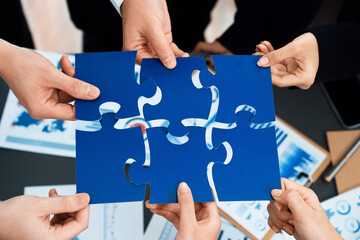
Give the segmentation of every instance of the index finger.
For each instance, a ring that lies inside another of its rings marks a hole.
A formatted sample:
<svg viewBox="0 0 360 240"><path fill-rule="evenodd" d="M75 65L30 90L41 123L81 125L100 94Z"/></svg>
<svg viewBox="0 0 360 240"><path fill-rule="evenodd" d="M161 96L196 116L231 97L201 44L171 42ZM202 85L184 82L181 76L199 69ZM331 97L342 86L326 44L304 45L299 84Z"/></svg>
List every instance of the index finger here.
<svg viewBox="0 0 360 240"><path fill-rule="evenodd" d="M56 235L59 236L64 239L73 239L88 227L89 221L90 210L90 206L89 205L83 209L80 210L75 213L75 219L69 220L71 219L66 219L62 227L56 227L55 230L57 232Z"/></svg>

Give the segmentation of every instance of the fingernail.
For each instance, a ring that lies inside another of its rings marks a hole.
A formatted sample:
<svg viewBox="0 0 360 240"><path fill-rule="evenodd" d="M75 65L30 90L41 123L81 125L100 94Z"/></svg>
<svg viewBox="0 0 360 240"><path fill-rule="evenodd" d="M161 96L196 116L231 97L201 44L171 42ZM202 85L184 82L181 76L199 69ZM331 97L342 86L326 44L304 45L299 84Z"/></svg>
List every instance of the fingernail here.
<svg viewBox="0 0 360 240"><path fill-rule="evenodd" d="M271 227L275 233L279 233L280 231L280 229L278 228L274 225Z"/></svg>
<svg viewBox="0 0 360 240"><path fill-rule="evenodd" d="M156 209L156 206L151 205L153 204L149 204L145 206L149 209Z"/></svg>
<svg viewBox="0 0 360 240"><path fill-rule="evenodd" d="M80 193L82 194L77 194L77 200L79 204L84 204L89 202L89 196L88 194Z"/></svg>
<svg viewBox="0 0 360 240"><path fill-rule="evenodd" d="M289 224L294 226L294 220L289 220L288 222Z"/></svg>
<svg viewBox="0 0 360 240"><path fill-rule="evenodd" d="M282 190L275 189L271 191L271 195L274 197L280 197L281 193L282 195Z"/></svg>
<svg viewBox="0 0 360 240"><path fill-rule="evenodd" d="M174 68L176 64L175 63L173 57L174 56L170 56L164 61L166 66L166 67L170 68Z"/></svg>
<svg viewBox="0 0 360 240"><path fill-rule="evenodd" d="M180 183L179 188L179 192L181 193L185 193L190 192L190 190L188 186L185 182L181 182L183 183Z"/></svg>
<svg viewBox="0 0 360 240"><path fill-rule="evenodd" d="M294 234L293 233L292 228L291 230L288 226L284 225L286 226L283 226L283 230L290 235Z"/></svg>
<svg viewBox="0 0 360 240"><path fill-rule="evenodd" d="M100 92L100 91L97 87L91 86L87 86L86 89L86 95L90 97L94 98L98 96L99 96Z"/></svg>
<svg viewBox="0 0 360 240"><path fill-rule="evenodd" d="M262 59L261 57L257 63L258 66L263 66L269 63L269 61L268 57L262 57Z"/></svg>

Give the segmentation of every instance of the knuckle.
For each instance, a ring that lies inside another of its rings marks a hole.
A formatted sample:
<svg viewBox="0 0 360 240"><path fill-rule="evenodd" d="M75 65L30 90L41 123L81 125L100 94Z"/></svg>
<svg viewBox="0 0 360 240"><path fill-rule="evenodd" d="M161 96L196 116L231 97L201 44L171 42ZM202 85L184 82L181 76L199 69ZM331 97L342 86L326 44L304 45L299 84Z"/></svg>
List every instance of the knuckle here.
<svg viewBox="0 0 360 240"><path fill-rule="evenodd" d="M89 225L89 223L90 222L86 221L82 224L82 228L81 231L83 231L87 229Z"/></svg>
<svg viewBox="0 0 360 240"><path fill-rule="evenodd" d="M308 188L307 189L307 194L311 197L318 200L318 196L316 194L312 189Z"/></svg>
<svg viewBox="0 0 360 240"><path fill-rule="evenodd" d="M286 87L287 86L283 81L282 82L280 78L279 81L277 81L276 85L279 87Z"/></svg>
<svg viewBox="0 0 360 240"><path fill-rule="evenodd" d="M265 46L268 46L272 44L268 41L266 40L265 40L262 42Z"/></svg>
<svg viewBox="0 0 360 240"><path fill-rule="evenodd" d="M28 110L29 115L34 119L41 119L42 117L41 111L37 108L32 106L29 106L27 110Z"/></svg>
<svg viewBox="0 0 360 240"><path fill-rule="evenodd" d="M67 197L63 197L62 199L62 203L63 209L67 210L72 208L73 204L72 201L72 199Z"/></svg>
<svg viewBox="0 0 360 240"><path fill-rule="evenodd" d="M297 198L299 194L294 190L290 190L287 195L288 200L289 199L292 199Z"/></svg>
<svg viewBox="0 0 360 240"><path fill-rule="evenodd" d="M164 55L161 53L166 53L168 49L168 46L166 45L161 44L157 44L154 49L155 52L159 55Z"/></svg>
<svg viewBox="0 0 360 240"><path fill-rule="evenodd" d="M310 85L305 83L298 86L298 87L302 89L302 90L306 90L310 88Z"/></svg>
<svg viewBox="0 0 360 240"><path fill-rule="evenodd" d="M271 214L272 204L274 203L269 203L267 206L267 210L269 213L270 214Z"/></svg>
<svg viewBox="0 0 360 240"><path fill-rule="evenodd" d="M295 53L299 53L301 51L301 47L299 43L296 41L290 43L292 47L292 51Z"/></svg>
<svg viewBox="0 0 360 240"><path fill-rule="evenodd" d="M73 81L72 84L71 88L74 94L75 93L76 93L80 91L81 87L79 82L77 81Z"/></svg>
<svg viewBox="0 0 360 240"><path fill-rule="evenodd" d="M278 49L280 50L274 51L268 54L270 62L271 60L280 61L281 57L282 59L283 54L282 49Z"/></svg>

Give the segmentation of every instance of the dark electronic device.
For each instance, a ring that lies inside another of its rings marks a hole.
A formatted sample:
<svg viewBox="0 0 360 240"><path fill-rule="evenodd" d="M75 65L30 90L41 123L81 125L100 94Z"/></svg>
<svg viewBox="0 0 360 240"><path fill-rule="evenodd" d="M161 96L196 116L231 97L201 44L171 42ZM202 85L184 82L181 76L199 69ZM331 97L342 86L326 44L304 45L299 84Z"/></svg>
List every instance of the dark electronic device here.
<svg viewBox="0 0 360 240"><path fill-rule="evenodd" d="M360 80L359 75L348 79L325 82L321 82L322 89L324 90L325 94L330 102L332 107L340 121L343 126L348 129L352 129L360 127Z"/></svg>

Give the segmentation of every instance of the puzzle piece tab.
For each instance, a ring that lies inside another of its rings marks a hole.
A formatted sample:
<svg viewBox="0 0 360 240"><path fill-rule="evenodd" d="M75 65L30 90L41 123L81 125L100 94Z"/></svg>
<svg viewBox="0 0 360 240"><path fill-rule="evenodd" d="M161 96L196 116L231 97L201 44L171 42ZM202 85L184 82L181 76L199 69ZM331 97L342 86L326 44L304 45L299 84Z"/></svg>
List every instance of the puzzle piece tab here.
<svg viewBox="0 0 360 240"><path fill-rule="evenodd" d="M192 75L195 70L200 70L207 69L204 59L201 57L192 57L190 58L177 58L177 66L173 69L168 69L157 59L143 59L140 74L141 81L151 78L155 80L162 93L162 97L160 103L155 106L145 105L143 109L144 115L147 121L159 119L164 119L169 120L170 124L168 130L171 135L179 137L184 136L189 132L181 123L182 120L188 118L199 118L208 119L211 106L212 95L210 90L198 89L194 86L192 79Z"/></svg>
<svg viewBox="0 0 360 240"><path fill-rule="evenodd" d="M250 105L256 109L256 114L253 118L254 123L262 123L275 121L275 116L273 96L270 68L257 67L257 61L262 56L230 55L212 55L216 70L216 74L214 75L207 70L201 71L199 76L201 84L206 88L207 88L213 85L216 86L219 92L219 104L216 119L217 122L228 123L232 123L237 121L235 111L238 105Z"/></svg>
<svg viewBox="0 0 360 240"><path fill-rule="evenodd" d="M93 132L76 131L76 144L77 192L85 192L90 195L91 203L105 203L120 202L143 201L145 194L145 186L135 186L127 179L124 173L125 162L131 157L138 159L141 163L145 161L145 152L144 141L141 127L136 127L120 130L115 129L114 126L117 120L114 117L114 113L105 113L100 121L102 126L101 130Z"/></svg>
<svg viewBox="0 0 360 240"><path fill-rule="evenodd" d="M208 150L205 141L205 128L195 127L189 127L189 141L181 145L176 145L169 142L166 137L166 132L161 128L156 128L148 129L147 133L150 145L151 161L149 168L142 167L141 163L135 162L130 166L129 173L131 180L136 184L149 183L151 188L150 203L177 203L177 191L178 185L182 182L186 182L191 189L195 202L209 202L214 200L208 180L207 175L207 167L210 162L218 161L223 162L225 161L227 154L224 147L220 147L216 150Z"/></svg>
<svg viewBox="0 0 360 240"><path fill-rule="evenodd" d="M116 113L115 117L119 119L139 115L138 102L139 97L143 96L148 98L153 96L156 91L156 83L153 81L147 81L140 85L136 82L135 73L135 65L136 53L135 51L128 52L118 52L90 53L76 54L75 59L76 57L76 78L97 86L100 90L100 96L93 101L76 99L76 119L91 121L100 119L99 107L102 103L109 102L115 102L121 105L120 110Z"/></svg>
<svg viewBox="0 0 360 240"><path fill-rule="evenodd" d="M253 113L245 111L241 111L237 113L238 119L236 128L232 129L222 129L214 128L212 134L214 146L226 141L231 145L233 152L233 156L230 162L226 165L219 163L214 164L212 170L213 179L217 195L220 201L243 201L266 200L273 200L270 193L272 189L281 189L280 175L278 158L275 131L274 127L262 129L253 129L249 127L250 121Z"/></svg>

